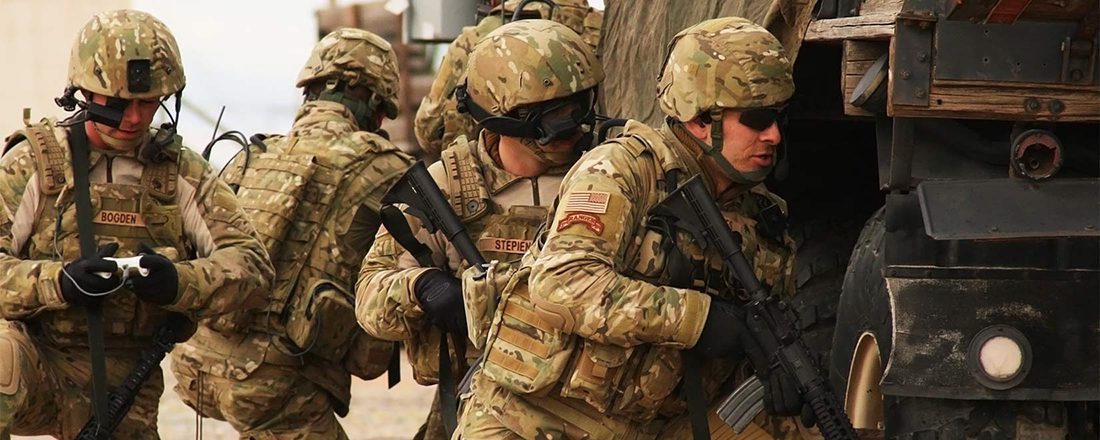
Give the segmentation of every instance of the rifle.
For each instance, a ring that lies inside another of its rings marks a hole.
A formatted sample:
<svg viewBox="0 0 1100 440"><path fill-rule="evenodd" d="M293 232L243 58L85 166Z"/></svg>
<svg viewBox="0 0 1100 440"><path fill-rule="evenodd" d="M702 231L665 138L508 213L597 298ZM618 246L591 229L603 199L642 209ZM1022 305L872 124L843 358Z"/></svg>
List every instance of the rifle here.
<svg viewBox="0 0 1100 440"><path fill-rule="evenodd" d="M484 276L488 264L467 232L465 227L430 174L422 161L417 161L383 197L381 211L382 223L398 242L413 255L421 266L432 267L430 251L425 245L416 240L402 214L394 205L398 203L407 205L406 212L420 219L427 230L433 233L441 230L465 261L477 269L480 276ZM439 391L442 416L448 436L452 434L457 426L457 394L451 369L447 335L443 334L440 341L439 364Z"/></svg>
<svg viewBox="0 0 1100 440"><path fill-rule="evenodd" d="M152 346L139 353L137 362L121 384L109 395L104 423L100 423L96 415L92 415L75 438L75 440L108 440L129 411L138 392L174 345L187 339L190 322L184 315L174 313L154 331Z"/></svg>
<svg viewBox="0 0 1100 440"><path fill-rule="evenodd" d="M700 176L695 176L671 193L654 209L655 213L671 218L679 229L691 233L698 243L714 247L722 258L725 267L731 271L749 293L751 299L744 306L747 326L752 336L767 356L765 365L752 365L759 374L778 367L795 380L803 400L810 405L821 432L826 439L859 439L843 409L801 338L794 313L787 303L769 292L756 277L752 267L742 252L740 235L730 229L713 198L709 195ZM763 407L763 384L755 377L742 385L723 402L718 411L721 418L739 433Z"/></svg>

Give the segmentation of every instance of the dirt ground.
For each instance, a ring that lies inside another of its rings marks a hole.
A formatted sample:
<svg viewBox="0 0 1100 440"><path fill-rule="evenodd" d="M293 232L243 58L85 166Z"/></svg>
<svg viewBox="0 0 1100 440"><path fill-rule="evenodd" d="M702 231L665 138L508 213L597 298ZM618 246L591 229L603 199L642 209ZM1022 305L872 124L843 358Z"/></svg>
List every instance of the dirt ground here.
<svg viewBox="0 0 1100 440"><path fill-rule="evenodd" d="M370 382L353 378L351 407L348 415L340 421L351 439L376 440L410 439L424 420L436 387L426 387L416 384L406 361L402 363L402 381L392 389L388 389L385 375ZM176 382L170 371L168 359L161 364L165 372L165 392L160 403L159 432L163 440L196 439L196 413L182 402L172 390ZM204 439L236 439L236 433L227 423L210 419L202 419L202 434ZM14 439L49 439L53 437L41 436L29 437L13 436Z"/></svg>

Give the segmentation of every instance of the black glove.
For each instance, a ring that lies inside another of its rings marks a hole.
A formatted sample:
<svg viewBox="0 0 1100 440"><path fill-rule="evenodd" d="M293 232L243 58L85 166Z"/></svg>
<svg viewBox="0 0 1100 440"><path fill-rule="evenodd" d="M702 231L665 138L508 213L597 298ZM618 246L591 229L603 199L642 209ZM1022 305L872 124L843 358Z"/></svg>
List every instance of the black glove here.
<svg viewBox="0 0 1100 440"><path fill-rule="evenodd" d="M701 335L692 350L703 359L738 357L743 349L742 339L751 337L744 323L744 312L733 303L728 301L712 298L710 307Z"/></svg>
<svg viewBox="0 0 1100 440"><path fill-rule="evenodd" d="M109 243L99 247L95 257L79 259L66 264L59 275L62 296L66 303L78 306L84 306L99 301L103 297L89 296L80 290L96 294L107 292L119 286L122 282L120 275L116 273L118 265L112 261L103 259L103 257L112 257L119 247L118 243ZM107 273L112 275L108 278L102 278L99 273Z"/></svg>
<svg viewBox="0 0 1100 440"><path fill-rule="evenodd" d="M419 276L414 285L414 290L421 307L435 326L448 333L455 334L465 334L467 327L460 280L450 274L438 269L432 269Z"/></svg>
<svg viewBox="0 0 1100 440"><path fill-rule="evenodd" d="M145 243L141 243L138 248L138 253L141 254L140 266L148 270L148 276L130 276L130 280L135 294L140 300L159 305L167 305L173 303L177 297L179 283L177 270L172 262L164 256L158 254Z"/></svg>
<svg viewBox="0 0 1100 440"><path fill-rule="evenodd" d="M764 394L765 410L771 415L782 417L800 415L803 403L795 380L778 367L762 375L758 374L760 380L766 384Z"/></svg>

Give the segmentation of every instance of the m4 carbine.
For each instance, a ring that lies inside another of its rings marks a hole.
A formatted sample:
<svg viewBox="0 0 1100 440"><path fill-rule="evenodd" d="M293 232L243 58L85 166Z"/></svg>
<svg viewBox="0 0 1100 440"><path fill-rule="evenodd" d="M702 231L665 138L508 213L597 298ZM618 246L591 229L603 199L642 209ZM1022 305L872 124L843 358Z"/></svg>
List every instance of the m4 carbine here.
<svg viewBox="0 0 1100 440"><path fill-rule="evenodd" d="M102 424L93 414L74 440L106 440L112 438L112 434L119 424L126 416L142 386L159 366L167 353L171 351L175 344L188 339L193 331L192 323L182 314L173 313L154 331L152 345L139 353L136 364L120 385L108 396L106 416Z"/></svg>
<svg viewBox="0 0 1100 440"><path fill-rule="evenodd" d="M741 236L730 229L714 200L707 191L700 176L695 176L671 193L655 208L654 212L672 219L676 227L691 234L697 242L714 248L722 258L724 266L730 270L749 294L750 300L744 305L747 328L767 357L764 365L752 365L755 371L764 374L776 368L780 369L795 380L802 398L811 408L821 432L826 439L859 439L843 409L801 338L793 311L788 303L774 295L759 281L741 249ZM763 385L755 376L727 398L718 411L721 418L737 430L742 429L762 409Z"/></svg>
<svg viewBox="0 0 1100 440"><path fill-rule="evenodd" d="M383 198L381 214L383 224L399 244L412 254L422 267L433 267L430 251L426 246L415 239L404 217L395 204L406 204L405 212L418 218L429 232L442 232L466 262L484 274L487 263L468 234L465 227L428 171L424 163L417 161ZM439 387L441 412L445 428L449 437L457 426L457 390L452 371L446 333L440 339L439 362Z"/></svg>

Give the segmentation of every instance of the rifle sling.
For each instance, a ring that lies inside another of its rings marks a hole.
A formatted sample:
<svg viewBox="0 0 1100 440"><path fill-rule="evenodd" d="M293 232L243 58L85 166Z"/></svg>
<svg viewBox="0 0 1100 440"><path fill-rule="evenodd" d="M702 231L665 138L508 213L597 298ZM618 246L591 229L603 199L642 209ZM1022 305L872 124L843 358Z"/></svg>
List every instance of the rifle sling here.
<svg viewBox="0 0 1100 440"><path fill-rule="evenodd" d="M439 357L439 383L437 389L440 406L441 415L447 437L450 439L457 427L457 398L448 342L449 334L443 333L440 338Z"/></svg>
<svg viewBox="0 0 1100 440"><path fill-rule="evenodd" d="M90 148L83 123L69 129L69 140L71 151L74 185L74 196L80 253L82 258L96 258L97 242L93 229L92 218L94 214L91 207L89 170L90 166ZM107 418L107 382L105 362L105 351L103 331L102 302L94 301L85 307L87 322L89 350L92 378L92 405L96 419L102 421Z"/></svg>
<svg viewBox="0 0 1100 440"><path fill-rule="evenodd" d="M699 358L694 354L688 351L681 351L683 367L683 386L694 440L710 440L710 434L706 402L702 387Z"/></svg>

